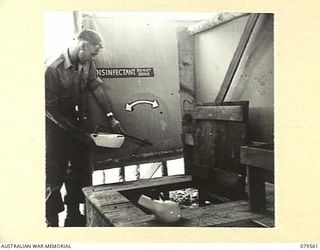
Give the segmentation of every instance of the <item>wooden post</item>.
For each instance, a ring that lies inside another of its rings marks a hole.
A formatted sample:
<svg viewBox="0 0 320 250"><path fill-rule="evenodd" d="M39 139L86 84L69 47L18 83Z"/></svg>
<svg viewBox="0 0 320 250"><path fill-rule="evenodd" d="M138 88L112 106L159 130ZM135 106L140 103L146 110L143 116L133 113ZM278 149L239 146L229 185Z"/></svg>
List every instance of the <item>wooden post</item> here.
<svg viewBox="0 0 320 250"><path fill-rule="evenodd" d="M215 100L215 103L220 103L224 101L225 97L226 96L231 84L243 54L247 44L249 40L259 15L260 14L251 14L245 28L241 37L237 48L234 54L231 62L220 89L218 94Z"/></svg>
<svg viewBox="0 0 320 250"><path fill-rule="evenodd" d="M247 166L248 178L249 195L250 209L255 212L258 211L262 211L266 210L266 197L265 184L265 180L264 175L261 169L255 167Z"/></svg>
<svg viewBox="0 0 320 250"><path fill-rule="evenodd" d="M188 32L189 30L190 35L193 35L213 28L217 26L235 19L242 16L247 15L249 14L247 13L221 13L213 15L211 18L210 18L200 22L192 25L188 27Z"/></svg>
<svg viewBox="0 0 320 250"><path fill-rule="evenodd" d="M105 184L106 182L106 174L104 169L102 172L102 179L103 177L102 183Z"/></svg>
<svg viewBox="0 0 320 250"><path fill-rule="evenodd" d="M136 167L136 180L139 180L140 178L140 164L137 164Z"/></svg>
<svg viewBox="0 0 320 250"><path fill-rule="evenodd" d="M192 141L193 127L193 119L191 113L194 108L195 104L195 77L194 79L195 71L195 62L194 58L195 42L195 37L190 35L186 27L177 29L177 34L178 55L179 71L180 93L181 113L183 118L182 125L182 138L184 158L185 173L187 174L191 173L192 155L193 145Z"/></svg>
<svg viewBox="0 0 320 250"><path fill-rule="evenodd" d="M125 167L120 167L119 172L119 182L125 182Z"/></svg>
<svg viewBox="0 0 320 250"><path fill-rule="evenodd" d="M241 163L247 167L248 179L248 186L250 207L251 211L262 211L266 209L266 198L265 181L265 177L266 171L270 173L274 173L274 147L272 144L260 143L256 142L246 146L241 146L240 151Z"/></svg>
<svg viewBox="0 0 320 250"><path fill-rule="evenodd" d="M156 162L157 163L153 163L149 168L147 172L147 174L146 172L142 178L144 179L148 178L148 179L153 177L153 176L159 168L160 167L162 163Z"/></svg>
<svg viewBox="0 0 320 250"><path fill-rule="evenodd" d="M167 162L166 161L162 161L162 162L161 168L162 176L168 176Z"/></svg>
<svg viewBox="0 0 320 250"><path fill-rule="evenodd" d="M168 176L167 162L165 161L163 161L161 167L162 176ZM165 191L164 193L163 191L163 198L166 200L170 199L169 198L169 191Z"/></svg>

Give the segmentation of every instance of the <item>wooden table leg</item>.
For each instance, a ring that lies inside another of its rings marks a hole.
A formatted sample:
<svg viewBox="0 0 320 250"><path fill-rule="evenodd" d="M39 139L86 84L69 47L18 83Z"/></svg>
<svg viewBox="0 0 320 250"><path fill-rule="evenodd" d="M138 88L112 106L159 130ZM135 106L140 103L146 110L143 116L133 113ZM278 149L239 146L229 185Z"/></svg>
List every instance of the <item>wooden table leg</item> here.
<svg viewBox="0 0 320 250"><path fill-rule="evenodd" d="M167 161L163 161L162 164L161 170L162 174L162 176L168 176L168 174ZM163 193L163 197L165 200L169 200L170 196L169 198L169 191L164 191Z"/></svg>
<svg viewBox="0 0 320 250"><path fill-rule="evenodd" d="M249 195L249 199L250 207L251 211L261 211L266 209L266 199L265 182L265 178L263 173L260 169L255 167L247 166L248 180Z"/></svg>

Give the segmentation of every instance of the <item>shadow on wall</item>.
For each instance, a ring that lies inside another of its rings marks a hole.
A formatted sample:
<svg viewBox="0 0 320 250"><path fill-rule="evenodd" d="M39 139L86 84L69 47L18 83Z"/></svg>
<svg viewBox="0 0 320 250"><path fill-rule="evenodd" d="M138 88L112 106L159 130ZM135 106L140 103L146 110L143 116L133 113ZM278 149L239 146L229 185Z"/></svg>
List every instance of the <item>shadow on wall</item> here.
<svg viewBox="0 0 320 250"><path fill-rule="evenodd" d="M226 99L227 101L244 100L249 100L249 140L261 141L269 143L273 143L274 135L274 50L273 43L274 39L273 34L273 14L262 14L260 16L244 54Z"/></svg>

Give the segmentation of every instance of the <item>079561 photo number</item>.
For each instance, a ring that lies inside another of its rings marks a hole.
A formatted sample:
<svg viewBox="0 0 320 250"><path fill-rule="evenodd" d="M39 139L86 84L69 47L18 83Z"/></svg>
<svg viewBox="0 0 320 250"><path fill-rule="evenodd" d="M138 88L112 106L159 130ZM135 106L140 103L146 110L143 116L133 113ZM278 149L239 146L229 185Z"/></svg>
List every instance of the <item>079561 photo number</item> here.
<svg viewBox="0 0 320 250"><path fill-rule="evenodd" d="M305 249L314 249L318 248L318 244L312 244L302 243L304 244L300 244L300 248Z"/></svg>

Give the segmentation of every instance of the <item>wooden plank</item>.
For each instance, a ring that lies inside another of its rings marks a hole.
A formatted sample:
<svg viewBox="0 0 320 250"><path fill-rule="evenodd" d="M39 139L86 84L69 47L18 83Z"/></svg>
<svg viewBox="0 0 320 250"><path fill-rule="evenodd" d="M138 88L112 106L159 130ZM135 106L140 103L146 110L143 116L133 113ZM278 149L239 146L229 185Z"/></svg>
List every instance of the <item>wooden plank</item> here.
<svg viewBox="0 0 320 250"><path fill-rule="evenodd" d="M185 187L191 184L192 176L188 175L176 175L172 176L162 177L157 178L147 179L142 180L130 181L125 183L105 184L96 186L92 186L83 188L83 191L86 197L88 197L94 192L104 192L112 190L115 191L122 191L139 189L140 190L154 188L162 188L168 186L168 185L175 188Z"/></svg>
<svg viewBox="0 0 320 250"><path fill-rule="evenodd" d="M232 82L233 79L236 72L242 56L245 50L247 44L249 40L257 20L259 16L259 14L250 14L250 16L246 25L243 33L241 37L238 45L233 57L226 74L220 89L217 96L215 100L215 103L219 103L223 102Z"/></svg>
<svg viewBox="0 0 320 250"><path fill-rule="evenodd" d="M238 105L228 106L221 105L217 106L196 106L193 112L192 113L193 118L197 120L216 120L235 121L246 121L247 119L246 109L244 105Z"/></svg>
<svg viewBox="0 0 320 250"><path fill-rule="evenodd" d="M214 121L200 120L202 121L196 121L195 126L195 142L193 156L193 162L221 169L228 170L232 172L236 172L241 174L245 174L245 168L240 163L240 146L247 144L247 128L246 124L236 122Z"/></svg>
<svg viewBox="0 0 320 250"><path fill-rule="evenodd" d="M242 16L247 15L249 14L247 13L221 13L217 14L212 14L214 15L210 18L200 22L192 25L188 27L188 32L189 30L190 35L199 34L197 33L203 32L230 21Z"/></svg>
<svg viewBox="0 0 320 250"><path fill-rule="evenodd" d="M254 219L253 222L262 226L265 227L271 228L275 226L274 222L274 218L272 217L261 217L263 218Z"/></svg>
<svg viewBox="0 0 320 250"><path fill-rule="evenodd" d="M258 222L260 219L262 220L265 218L261 217L263 218L251 219L252 218L246 219L224 223L217 226L220 227L245 227L264 228L269 227L263 224ZM271 217L270 220L272 220Z"/></svg>
<svg viewBox="0 0 320 250"><path fill-rule="evenodd" d="M215 164L211 167L218 169L226 170L229 169L228 164L228 154L227 150L228 146L228 140L227 142L228 136L228 131L227 124L229 124L225 121L214 121L213 124L213 129L212 133L214 134L215 146L215 153L216 157Z"/></svg>
<svg viewBox="0 0 320 250"><path fill-rule="evenodd" d="M228 223L235 222L246 219L256 219L265 217L265 215L253 213L249 211L249 207L248 202L244 201L237 201L235 202L230 202L221 204L204 206L205 207L191 208L187 208L182 210L182 219L178 222L174 224L163 224L160 226L172 226L195 227L216 227ZM154 220L146 222L148 226L159 226L160 223Z"/></svg>
<svg viewBox="0 0 320 250"><path fill-rule="evenodd" d="M101 207L103 206L116 204L123 203L128 201L128 199L126 198L118 192L108 192L108 195L105 194L107 193L101 192L97 192L93 193L87 197L91 202L97 206Z"/></svg>
<svg viewBox="0 0 320 250"><path fill-rule="evenodd" d="M190 184L192 180L192 176L184 175L179 175L175 176L169 176L165 177L153 178L148 180L134 181L127 185L121 188L121 191L136 189L143 190L143 189L158 188L163 188L168 185L175 188L178 187L185 187L186 185L190 185Z"/></svg>
<svg viewBox="0 0 320 250"><path fill-rule="evenodd" d="M245 168L240 163L240 147L247 144L247 126L245 123L201 120L202 121L196 121L195 126L195 143L193 153L193 162L207 165L237 173L245 174Z"/></svg>
<svg viewBox="0 0 320 250"><path fill-rule="evenodd" d="M164 151L159 152L147 153L137 155L124 158L114 159L115 158L101 159L94 159L94 163L93 161L95 171L96 170L102 170L120 167L128 165L142 164L146 163L159 162L166 160L171 160L181 158L183 155L183 151L182 147L177 149ZM94 152L93 154L93 158L97 158L97 157Z"/></svg>
<svg viewBox="0 0 320 250"><path fill-rule="evenodd" d="M149 225L148 221L156 221L155 216L153 215L147 215L143 217L138 216L130 218L129 218L126 220L120 220L120 221L115 219L114 221L114 225L118 227L148 227Z"/></svg>
<svg viewBox="0 0 320 250"><path fill-rule="evenodd" d="M273 184L266 182L265 185L266 193L267 209L269 211L270 211L274 213L274 184Z"/></svg>
<svg viewBox="0 0 320 250"><path fill-rule="evenodd" d="M248 208L248 202L244 201L237 201L235 202L231 202L214 205L204 206L197 209L186 209L182 211L182 218L188 220L188 226L201 226L201 227L205 226L207 227L218 226L222 224L239 221L240 220L248 219L261 218L261 215L250 212Z"/></svg>
<svg viewBox="0 0 320 250"><path fill-rule="evenodd" d="M177 40L178 56L179 76L180 98L181 99L180 103L182 116L189 113L193 108L195 101L194 102L195 96L195 92L194 69L194 50L195 44L194 37L190 36L188 32L186 27L182 27L177 29Z"/></svg>
<svg viewBox="0 0 320 250"><path fill-rule="evenodd" d="M241 221L246 220L252 220L269 221L269 225L272 221L272 217L267 214L257 214L249 211L249 206L247 201L237 201L235 202L229 202L216 205L212 205L196 208L187 208L182 210L182 220L173 224L167 224L157 221L154 215L145 213L130 203L124 203L115 205L105 206L102 213L111 226L126 227L139 227L144 226L151 227L179 226L188 227L229 226L241 226Z"/></svg>
<svg viewBox="0 0 320 250"><path fill-rule="evenodd" d="M145 213L137 207L130 202L126 202L128 203L122 203L120 204L107 206L103 207L103 213L105 217L109 220L111 224L118 227L139 226L146 226L145 221L148 220L152 219L155 217L153 215L149 215Z"/></svg>
<svg viewBox="0 0 320 250"><path fill-rule="evenodd" d="M201 102L197 102L197 105L202 106L235 106L242 105L248 108L249 106L249 101L230 101L226 102L219 103L211 102L204 102L206 103Z"/></svg>
<svg viewBox="0 0 320 250"><path fill-rule="evenodd" d="M246 174L246 168L241 164L240 159L240 150L241 146L246 145L248 142L248 138L247 134L248 128L246 123L228 122L227 125L227 136L226 151L225 151L227 156L226 161L227 168L225 169L227 170L238 173L244 175Z"/></svg>
<svg viewBox="0 0 320 250"><path fill-rule="evenodd" d="M228 202L226 203L195 208L188 208L182 209L182 219L175 223L163 223L158 221L154 215L141 215L140 211L136 210L134 212L128 204L121 204L119 207L121 211L110 208L111 211L107 216L115 226L138 227L142 226L151 227L212 227L227 226L233 223L233 226L241 226L241 222L245 220L265 220L269 216L271 221L273 219L268 215L250 212L248 202L244 201L238 201L234 202ZM126 216L122 216L124 211L130 209L130 213L126 212Z"/></svg>
<svg viewBox="0 0 320 250"><path fill-rule="evenodd" d="M132 225L139 226L145 226L144 221L149 219L153 217L145 213L137 207L130 201L125 197L117 191L109 190L102 193L100 191L98 195L94 194L96 193L90 195L87 199L86 205L92 208L88 212L89 221L86 223L95 226L128 226Z"/></svg>
<svg viewBox="0 0 320 250"><path fill-rule="evenodd" d="M201 121L197 121L195 124L195 140L193 152L193 157L194 161L198 163L214 165L215 164L216 154L216 149L215 151L216 145L216 141L215 137L218 136L214 128L214 124L210 121L202 120Z"/></svg>
<svg viewBox="0 0 320 250"><path fill-rule="evenodd" d="M93 204L86 199L86 207L85 205L86 213L86 226L89 227L109 227L113 225L97 210L97 209Z"/></svg>
<svg viewBox="0 0 320 250"><path fill-rule="evenodd" d="M193 139L192 135L193 129L193 124L192 117L190 114L191 110L193 110L195 103L195 94L194 67L195 63L194 58L195 38L192 36L190 36L186 27L182 27L177 29L177 37L178 59L179 72L180 102L181 112L183 120L182 123L182 134L183 154L185 171L186 175L191 173L191 168L190 163L192 158L193 144Z"/></svg>
<svg viewBox="0 0 320 250"><path fill-rule="evenodd" d="M109 191L102 193L100 191L100 194L92 193L90 195L86 196L86 205L89 204L100 214L102 215L104 212L103 207L118 204L116 203L112 203L118 201L122 203L130 202L127 198L123 196L118 192L113 190L109 190ZM107 224L112 225L112 223L108 220L107 219ZM107 200L111 199L110 200L110 201Z"/></svg>
<svg viewBox="0 0 320 250"><path fill-rule="evenodd" d="M165 224L157 221L154 215L146 213L137 207L133 202L122 195L123 192L138 192L144 190L151 190L155 187L166 188L171 191L177 184L186 184L186 179L191 185L191 176L175 178L176 176L165 177L142 180L120 185L104 185L100 186L95 189L91 189L85 188L86 193L92 195L86 197L86 204L88 208L88 217L87 222L88 226L110 226L129 227L174 226L179 226L190 227L194 226L198 227L211 226L215 227L223 225L225 226L232 225L236 226L239 225L245 226L244 220L264 220L270 217L271 219L273 214L267 213L259 214L250 212L248 202L244 201L230 202L196 208L188 208L182 210L182 219L178 222L174 224ZM176 184L171 184L172 180Z"/></svg>
<svg viewBox="0 0 320 250"><path fill-rule="evenodd" d="M265 169L270 171L274 171L274 150L272 149L266 149L267 145L263 145L265 146L242 146L240 150L240 154L241 162L242 164L254 167ZM269 144L270 148L273 148L270 146Z"/></svg>
<svg viewBox="0 0 320 250"><path fill-rule="evenodd" d="M194 124L193 119L191 115L185 115L183 116L182 127L183 128L182 135L182 141L184 150L183 151L184 165L185 173L187 174L191 174L192 168L191 162L193 161L193 153L195 140L194 137Z"/></svg>
<svg viewBox="0 0 320 250"><path fill-rule="evenodd" d="M244 192L244 176L237 173L232 173L234 172L227 171L220 169L214 168L201 164L194 163L196 171L196 177L201 178L204 183L205 180L210 183L212 187L216 186L220 186L226 188L230 188L236 190L243 190Z"/></svg>
<svg viewBox="0 0 320 250"><path fill-rule="evenodd" d="M210 106L205 105L197 108L195 112L197 118L203 119L195 119L195 140L193 154L192 171L192 175L197 178L199 183L202 183L202 187L216 193L221 194L231 199L241 199L245 197L245 184L244 179L246 172L244 166L240 164L240 146L247 144L247 127L246 123L248 116L248 102L237 103L217 104ZM202 188L199 195L207 200L206 195L202 195ZM209 116L214 120L205 119ZM216 110L221 112L211 112ZM226 110L231 112L222 112ZM200 203L205 202L202 199ZM214 119L218 117L220 119Z"/></svg>

